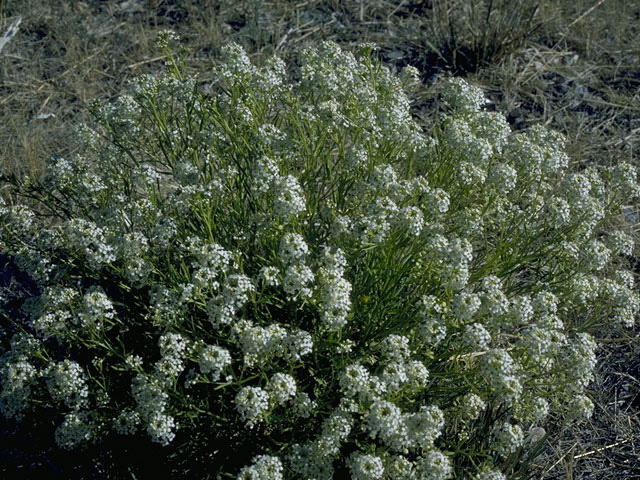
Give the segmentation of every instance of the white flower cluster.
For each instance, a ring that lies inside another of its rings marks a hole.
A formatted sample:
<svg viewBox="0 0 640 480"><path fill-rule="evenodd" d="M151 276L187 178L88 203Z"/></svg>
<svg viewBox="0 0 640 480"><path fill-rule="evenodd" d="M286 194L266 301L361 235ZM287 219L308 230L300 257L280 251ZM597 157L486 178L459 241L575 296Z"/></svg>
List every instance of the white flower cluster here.
<svg viewBox="0 0 640 480"><path fill-rule="evenodd" d="M505 423L501 427L497 427L494 429L493 436L494 447L500 454L505 455L512 453L523 444L524 438L523 432L520 426L516 424Z"/></svg>
<svg viewBox="0 0 640 480"><path fill-rule="evenodd" d="M436 297L429 295L422 298L418 303L419 311L419 315L421 319L418 330L421 338L427 348L435 348L447 335L447 328L442 315L444 311L442 305L438 303Z"/></svg>
<svg viewBox="0 0 640 480"><path fill-rule="evenodd" d="M285 79L285 64L280 58L273 57L266 61L263 67L259 68L255 67L242 47L232 42L222 47L221 51L224 62L213 70L220 81L232 89L236 88L240 90L244 96L243 100L246 101L249 95L254 95L256 99L266 103L276 101L287 91L287 87L284 83ZM243 101L239 105L244 106ZM247 114L251 110L247 108ZM250 118L246 118L247 123Z"/></svg>
<svg viewBox="0 0 640 480"><path fill-rule="evenodd" d="M280 242L279 257L285 269L284 276L282 284L285 292L292 297L299 296L303 298L310 297L312 293L312 288L308 285L314 281L315 277L310 267L304 263L309 251L307 245L302 236L296 233L287 233L282 238Z"/></svg>
<svg viewBox="0 0 640 480"><path fill-rule="evenodd" d="M457 318L464 322L471 320L480 307L481 305L481 298L476 294L463 291L457 294L452 305L452 309Z"/></svg>
<svg viewBox="0 0 640 480"><path fill-rule="evenodd" d="M364 366L357 364L353 364L346 368L340 378L340 386L343 393L348 396L353 396L366 391L369 387L370 379L370 375L368 371Z"/></svg>
<svg viewBox="0 0 640 480"><path fill-rule="evenodd" d="M248 427L251 428L263 419L263 415L269 410L269 393L260 387L254 387L248 386L241 389L235 397L235 406L243 421L245 421Z"/></svg>
<svg viewBox="0 0 640 480"><path fill-rule="evenodd" d="M632 255L635 246L635 242L634 237L621 230L615 230L609 234L606 239L608 248L615 254Z"/></svg>
<svg viewBox="0 0 640 480"><path fill-rule="evenodd" d="M427 224L427 215L438 216L448 211L450 200L448 195L443 189L430 187L424 176L411 179L399 179L397 170L392 165L384 164L374 168L370 176L359 180L353 190L352 195L360 201L364 198L367 202L362 202L363 210L353 216L355 221L342 217L345 227L340 230L350 230L353 237L364 244L379 244L385 241L394 231L399 230L415 237L419 237ZM424 201L421 206L408 204L417 196L422 197Z"/></svg>
<svg viewBox="0 0 640 480"><path fill-rule="evenodd" d="M480 323L467 324L464 331L462 334L462 342L467 346L473 350L486 350L489 346L491 342L491 335L484 325Z"/></svg>
<svg viewBox="0 0 640 480"><path fill-rule="evenodd" d="M231 253L226 250L221 246L215 243L205 243L197 238L188 238L187 249L195 258L192 263L194 284L202 287L207 286L211 286L215 291L220 287L219 277L228 272L231 264Z"/></svg>
<svg viewBox="0 0 640 480"><path fill-rule="evenodd" d="M403 414L395 404L382 400L376 400L364 418L365 426L371 437L376 438L393 450L406 453L411 449L431 447L435 439L440 436L444 423L444 414L440 409L434 406L421 408L417 413L409 414Z"/></svg>
<svg viewBox="0 0 640 480"><path fill-rule="evenodd" d="M227 349L214 345L208 345L203 348L198 359L199 366L202 373L209 376L214 383L219 380L222 372L232 361L231 355Z"/></svg>
<svg viewBox="0 0 640 480"><path fill-rule="evenodd" d="M454 236L448 239L438 232L434 236L429 239L429 246L434 257L432 261L436 262L440 271L440 280L446 285L456 291L462 291L466 286L470 276L469 268L473 258L473 248L468 239L464 238L458 238Z"/></svg>
<svg viewBox="0 0 640 480"><path fill-rule="evenodd" d="M633 327L640 310L640 297L634 288L634 281L632 275L618 272L618 279L611 280L607 279L599 282L599 297L606 302L612 305L612 318L615 323L623 326L629 328Z"/></svg>
<svg viewBox="0 0 640 480"><path fill-rule="evenodd" d="M469 393L457 399L456 406L459 410L460 417L465 421L474 421L483 413L486 408L486 404L480 396L474 393Z"/></svg>
<svg viewBox="0 0 640 480"><path fill-rule="evenodd" d="M460 78L451 78L447 84L443 99L448 106L452 109L467 113L473 113L481 111L487 101L483 91L478 87L472 85Z"/></svg>
<svg viewBox="0 0 640 480"><path fill-rule="evenodd" d="M175 437L175 431L176 425L174 417L166 413L169 398L169 394L159 385L152 379L140 374L133 378L131 386L131 392L136 402L136 411L128 413L128 417L120 421L126 425L136 425L138 415L146 425L147 432L154 442L164 445L168 445Z"/></svg>
<svg viewBox="0 0 640 480"><path fill-rule="evenodd" d="M569 345L564 358L563 367L563 373L577 389L584 388L592 381L596 362L596 352L597 345L593 338L588 333L583 332L576 334L576 339Z"/></svg>
<svg viewBox="0 0 640 480"><path fill-rule="evenodd" d="M115 318L115 310L112 302L100 287L93 287L84 294L81 308L76 317L81 327L85 328L102 329L105 322L109 322Z"/></svg>
<svg viewBox="0 0 640 480"><path fill-rule="evenodd" d="M507 480L504 474L497 470L493 469L489 467L484 467L474 478L474 480Z"/></svg>
<svg viewBox="0 0 640 480"><path fill-rule="evenodd" d="M113 420L114 428L117 433L121 435L132 435L136 433L141 422L140 414L136 411L127 409L120 412L120 414Z"/></svg>
<svg viewBox="0 0 640 480"><path fill-rule="evenodd" d="M316 438L302 445L294 443L287 457L287 462L297 476L305 478L330 479L334 478L334 462L339 458L341 446L346 442L354 426L353 418L349 412L340 407L335 410L322 422L319 433Z"/></svg>
<svg viewBox="0 0 640 480"><path fill-rule="evenodd" d="M320 299L321 321L331 330L335 330L339 328L344 327L347 322L347 317L351 309L351 302L350 295L352 288L351 283L344 278L344 274L347 262L343 251L339 249L331 249L327 247L323 253L322 265L318 274L318 287L320 294Z"/></svg>
<svg viewBox="0 0 640 480"><path fill-rule="evenodd" d="M280 272L278 268L273 266L266 266L261 268L260 274L260 278L264 281L267 286L280 286Z"/></svg>
<svg viewBox="0 0 640 480"><path fill-rule="evenodd" d="M403 362L408 359L410 355L409 339L405 336L393 334L386 337L382 342L380 347L383 358L392 361L399 362Z"/></svg>
<svg viewBox="0 0 640 480"><path fill-rule="evenodd" d="M25 309L29 314L31 318L31 325L41 338L45 339L52 338L64 339L69 335L74 317L73 310L78 308L80 294L76 289L65 287L53 286L45 289L39 297L32 300L30 304L25 304Z"/></svg>
<svg viewBox="0 0 640 480"><path fill-rule="evenodd" d="M185 368L185 357L190 344L188 340L180 334L168 332L164 334L159 338L158 343L161 357L155 364L155 369L154 373L156 381L161 385L168 387L172 385Z"/></svg>
<svg viewBox="0 0 640 480"><path fill-rule="evenodd" d="M20 204L7 207L4 198L0 204L0 214L5 222L16 226L12 227L17 229L17 233L30 237L32 234L32 230L35 226L34 221L35 214L29 207Z"/></svg>
<svg viewBox="0 0 640 480"><path fill-rule="evenodd" d="M32 385L38 376L38 372L27 356L19 355L13 356L6 354L0 357L0 384L2 388L0 392L0 411L6 418L15 418L20 421L23 416L23 411L27 404L25 402L31 394L31 389Z"/></svg>
<svg viewBox="0 0 640 480"><path fill-rule="evenodd" d="M384 471L383 462L379 457L361 453L362 452L357 452L352 454L349 460L349 464L351 473L351 478L354 480L376 480L382 478Z"/></svg>
<svg viewBox="0 0 640 480"><path fill-rule="evenodd" d="M47 161L47 173L44 181L47 186L65 196L68 200L68 208L78 210L90 205L94 207L98 205L97 197L106 190L107 186L100 174L93 169L91 160L83 155L77 155L71 160L61 157L54 156Z"/></svg>
<svg viewBox="0 0 640 480"><path fill-rule="evenodd" d="M126 278L133 284L137 286L144 286L152 273L151 267L145 259L149 254L149 241L147 237L140 232L128 232L116 240L116 256L122 262Z"/></svg>
<svg viewBox="0 0 640 480"><path fill-rule="evenodd" d="M310 417L313 412L317 407L317 402L312 400L306 392L298 392L293 400L293 409L292 411L295 416L299 418L306 418Z"/></svg>
<svg viewBox="0 0 640 480"><path fill-rule="evenodd" d="M171 289L167 286L162 284L155 284L151 289L149 293L149 302L150 306L148 314L148 318L159 325L171 326L178 322L185 309L185 301L175 289Z"/></svg>
<svg viewBox="0 0 640 480"><path fill-rule="evenodd" d="M85 444L91 440L93 436L93 426L89 420L87 412L72 411L66 414L63 422L56 428L55 435L55 441L62 449L70 450L75 448L80 445Z"/></svg>
<svg viewBox="0 0 640 480"><path fill-rule="evenodd" d="M67 359L58 363L45 373L47 377L47 387L53 400L57 402L63 402L70 408L79 408L88 406L88 399L89 391L85 373L80 365L73 361Z"/></svg>
<svg viewBox="0 0 640 480"><path fill-rule="evenodd" d="M257 326L248 320L240 320L234 324L231 330L232 338L236 339L244 354L244 363L249 366L261 364L275 357L281 357L294 362L311 353L313 346L311 335L303 330L289 331L280 325L274 323L266 327Z"/></svg>
<svg viewBox="0 0 640 480"><path fill-rule="evenodd" d="M74 218L67 222L64 229L64 234L68 243L69 247L75 251L82 253L91 268L97 270L101 268L105 265L115 261L116 257L113 246L108 243L106 233L103 228L90 221L79 218Z"/></svg>
<svg viewBox="0 0 640 480"><path fill-rule="evenodd" d="M518 369L516 364L511 356L506 350L498 348L488 350L482 357L481 363L483 373L492 392L498 396L505 403L511 404L517 401L521 394L522 390L522 385L518 375Z"/></svg>
<svg viewBox="0 0 640 480"><path fill-rule="evenodd" d="M376 400L364 418L365 425L372 438L378 437L382 442L394 450L398 451L402 451L405 446L409 448L408 441L408 434L406 422L399 408L394 404L390 402L382 400Z"/></svg>
<svg viewBox="0 0 640 480"><path fill-rule="evenodd" d="M430 450L416 461L416 468L417 478L431 480L443 480L451 476L452 469L449 458L444 454L437 450Z"/></svg>
<svg viewBox="0 0 640 480"><path fill-rule="evenodd" d="M278 373L270 378L267 390L269 393L270 397L276 404L281 405L295 397L297 388L295 379L289 374Z"/></svg>
<svg viewBox="0 0 640 480"><path fill-rule="evenodd" d="M281 175L278 161L265 155L255 163L252 170L253 178L253 187L258 197L267 199L271 203L274 216L283 224L287 224L302 214L306 211L306 201L303 189L294 175ZM285 135L271 124L265 131L265 126L261 126L261 140L271 144L275 142L279 143L285 143Z"/></svg>
<svg viewBox="0 0 640 480"><path fill-rule="evenodd" d="M304 239L300 234L294 233L287 233L282 238L280 242L279 256L283 264L289 264L304 260L309 253L309 249Z"/></svg>
<svg viewBox="0 0 640 480"><path fill-rule="evenodd" d="M216 327L231 324L237 312L245 305L249 298L249 294L255 290L252 281L246 276L242 274L232 274L226 278L221 292L208 301L207 306L210 321Z"/></svg>
<svg viewBox="0 0 640 480"><path fill-rule="evenodd" d="M483 279L480 296L481 302L481 307L479 313L488 317L494 322L500 321L509 311L509 301L503 290L503 286L501 280L494 276L488 276Z"/></svg>
<svg viewBox="0 0 640 480"><path fill-rule="evenodd" d="M636 197L640 195L640 186L637 180L637 168L633 165L623 162L618 162L610 168L609 173L613 182L611 189L623 198Z"/></svg>
<svg viewBox="0 0 640 480"><path fill-rule="evenodd" d="M303 192L296 178L291 175L279 179L275 187L274 198L274 211L277 217L285 221L300 214L306 210L306 204Z"/></svg>
<svg viewBox="0 0 640 480"><path fill-rule="evenodd" d="M573 398L569 406L569 411L572 418L576 420L586 420L591 418L595 407L592 401L585 395L581 394Z"/></svg>
<svg viewBox="0 0 640 480"><path fill-rule="evenodd" d="M402 88L402 81L391 74L387 67L379 67L377 82L372 82L366 62L358 60L351 53L342 51L338 46L330 42L326 42L317 47L309 48L303 55L303 71L302 87L329 101L334 100L342 107L335 121L336 126L344 126L361 129L365 136L362 141L377 144L385 140L407 142L409 151L413 153L425 147L425 141L419 128L412 119L409 110L410 102Z"/></svg>
<svg viewBox="0 0 640 480"><path fill-rule="evenodd" d="M252 461L252 465L243 467L238 476L237 475L237 480L283 480L283 465L279 458L269 455L258 455Z"/></svg>

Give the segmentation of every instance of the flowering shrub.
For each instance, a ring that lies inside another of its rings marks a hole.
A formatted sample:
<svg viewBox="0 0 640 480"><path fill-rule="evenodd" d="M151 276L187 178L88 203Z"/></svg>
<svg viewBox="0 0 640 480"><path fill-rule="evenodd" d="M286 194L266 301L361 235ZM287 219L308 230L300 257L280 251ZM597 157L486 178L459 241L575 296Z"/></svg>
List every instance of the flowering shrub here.
<svg viewBox="0 0 640 480"><path fill-rule="evenodd" d="M514 134L501 114L485 111L483 93L461 80L451 80L445 99L450 109L432 138L411 118L406 88L417 79L410 68L398 78L372 58L369 46L355 56L328 42L305 51L292 78L277 57L257 68L238 45L229 45L209 91L183 75L164 37L163 46L170 60L163 76L139 78L130 95L95 110L98 128L85 128L83 153L72 160L53 158L43 181L9 179L29 201L1 206L0 246L30 278L29 284L6 284L1 292L3 314L0 409L6 417L56 421L55 441L67 450L123 434L165 445L205 440L209 473L248 479L386 479L505 478L534 446L528 431L551 415L576 419L588 417L593 406L585 392L594 372L596 343L587 331L597 325L632 326L639 307L631 273L621 269L634 244L624 231L606 231L607 223L638 190L634 169L624 163L609 169L570 172L560 135L540 127Z"/></svg>

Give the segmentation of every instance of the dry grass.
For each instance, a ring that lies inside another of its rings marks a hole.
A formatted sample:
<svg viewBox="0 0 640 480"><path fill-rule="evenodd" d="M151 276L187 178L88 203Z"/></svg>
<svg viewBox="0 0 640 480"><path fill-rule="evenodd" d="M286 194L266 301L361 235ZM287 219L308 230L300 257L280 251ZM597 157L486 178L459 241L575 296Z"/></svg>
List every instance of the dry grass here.
<svg viewBox="0 0 640 480"><path fill-rule="evenodd" d="M89 120L87 107L93 100L109 100L123 91L128 80L141 73L157 71L163 63L153 43L157 31L169 27L179 32L188 50L188 69L205 82L222 43L232 40L244 45L257 61L274 53L289 59L304 46L328 38L346 46L370 40L379 44L381 57L393 69L412 64L421 68L426 85L416 95L415 113L428 126L434 117L434 94L442 77L454 72L465 75L488 91L496 109L505 113L515 129L541 122L565 133L576 169L591 163L610 164L623 160L638 164L640 132L640 3L623 0L535 0L464 2L457 0L271 0L89 0L73 2L62 0L0 0L0 33L20 14L23 19L20 30L0 54L0 167L38 176L50 155L77 153L72 133L77 124ZM602 338L600 353L600 372L591 392L598 407L590 424L566 428L536 462L540 479L640 479L640 331L636 329L623 338ZM32 451L25 461L40 463L43 470L53 474L41 452ZM463 5L493 3L494 12L487 23L486 10L465 10ZM537 11L518 8L541 5ZM0 429L0 439L11 437Z"/></svg>
<svg viewBox="0 0 640 480"><path fill-rule="evenodd" d="M640 407L640 328L635 328L622 338L603 338L600 342L599 362L601 366L599 375L591 387L591 394L596 406L593 419L579 428L568 428L562 432L558 432L559 441L554 445L549 445L544 455L536 460L540 472L537 478L550 480L555 479L640 479L640 418L638 414Z"/></svg>

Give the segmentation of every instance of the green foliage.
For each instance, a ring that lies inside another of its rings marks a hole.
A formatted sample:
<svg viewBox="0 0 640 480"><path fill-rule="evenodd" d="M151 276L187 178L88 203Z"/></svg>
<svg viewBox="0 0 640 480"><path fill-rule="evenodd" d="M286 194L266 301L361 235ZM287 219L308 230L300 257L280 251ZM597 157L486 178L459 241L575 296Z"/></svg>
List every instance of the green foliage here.
<svg viewBox="0 0 640 480"><path fill-rule="evenodd" d="M52 159L43 182L2 177L39 208L31 210L26 202L1 206L0 248L33 280L29 291L17 284L3 288L0 409L7 418L56 424L55 439L61 448L74 449L126 435L143 444L152 441L201 461L199 472L246 479L313 478L498 478L524 475L540 444L527 432L550 415L564 415L573 422L589 416L593 405L585 393L595 368L595 343L587 331L595 325L632 326L639 306L632 275L619 269L617 258L629 254L634 242L622 231L604 235L603 230L638 189L633 168L623 164L608 170L568 171L562 136L540 127L513 134L503 116L485 111L483 92L463 81L452 79L444 100L451 108L431 137L411 117L405 88L417 79L410 67L397 78L371 56L372 46L364 45L356 56L328 42L304 52L294 79L277 57L257 68L238 45L228 45L211 87L205 90L186 74L171 49L172 36L166 31L159 42L168 60L163 75L140 77L129 95L94 109L97 125L83 130L82 156Z"/></svg>

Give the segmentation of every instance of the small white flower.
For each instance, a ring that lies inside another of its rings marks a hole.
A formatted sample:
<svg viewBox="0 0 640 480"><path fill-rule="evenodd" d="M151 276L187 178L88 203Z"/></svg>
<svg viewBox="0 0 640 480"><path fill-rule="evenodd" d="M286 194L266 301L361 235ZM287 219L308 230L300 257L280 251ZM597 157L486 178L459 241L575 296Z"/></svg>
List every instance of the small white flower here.
<svg viewBox="0 0 640 480"><path fill-rule="evenodd" d="M444 100L449 107L467 113L478 112L488 102L482 90L478 87L470 84L460 77L453 77L447 82L444 96Z"/></svg>
<svg viewBox="0 0 640 480"><path fill-rule="evenodd" d="M114 421L114 427L117 433L124 435L132 435L136 433L141 422L141 418L137 411L125 410L118 415Z"/></svg>
<svg viewBox="0 0 640 480"><path fill-rule="evenodd" d="M90 267L96 270L116 260L114 249L107 241L106 233L104 229L92 222L81 218L75 218L70 220L66 223L64 231L70 247L82 253L87 260Z"/></svg>
<svg viewBox="0 0 640 480"><path fill-rule="evenodd" d="M415 360L416 361L411 361L405 364L405 371L408 377L408 381L412 383L417 387L422 388L426 387L429 377L429 373L426 367L421 361Z"/></svg>
<svg viewBox="0 0 640 480"><path fill-rule="evenodd" d="M63 423L56 428L55 435L55 441L60 447L66 450L70 450L90 441L93 437L93 427L89 421L88 412L78 412L74 411L66 414Z"/></svg>
<svg viewBox="0 0 640 480"><path fill-rule="evenodd" d="M436 317L426 317L419 327L419 332L422 338L427 345L432 348L436 347L446 336L447 332L444 321Z"/></svg>
<svg viewBox="0 0 640 480"><path fill-rule="evenodd" d="M214 382L219 380L221 373L227 366L231 364L231 356L228 350L215 345L209 345L204 348L200 354L198 361L201 372L206 375L209 375Z"/></svg>
<svg viewBox="0 0 640 480"><path fill-rule="evenodd" d="M302 189L295 177L288 175L280 180L275 187L274 210L278 218L288 221L290 217L299 215L306 210L306 203Z"/></svg>
<svg viewBox="0 0 640 480"><path fill-rule="evenodd" d="M128 371L129 370L135 370L143 366L143 360L141 356L131 354L126 357L125 361L125 365Z"/></svg>
<svg viewBox="0 0 640 480"><path fill-rule="evenodd" d="M591 418L595 407L592 401L585 395L581 394L573 397L569 405L569 412L572 418L579 420L587 420Z"/></svg>
<svg viewBox="0 0 640 480"><path fill-rule="evenodd" d="M293 400L293 410L295 415L302 418L307 418L311 415L313 411L317 406L317 402L310 399L309 395L305 392L298 392Z"/></svg>
<svg viewBox="0 0 640 480"><path fill-rule="evenodd" d="M416 480L413 462L410 461L404 457L399 455L392 455L387 461L384 466L386 474L390 480Z"/></svg>
<svg viewBox="0 0 640 480"><path fill-rule="evenodd" d="M409 339L405 336L393 334L388 336L381 342L380 349L383 357L389 360L399 362L403 362L410 356L409 343Z"/></svg>
<svg viewBox="0 0 640 480"><path fill-rule="evenodd" d="M264 281L267 286L275 287L280 285L280 272L278 268L273 266L264 266L260 271L260 276Z"/></svg>
<svg viewBox="0 0 640 480"><path fill-rule="evenodd" d="M281 460L277 457L269 455L260 455L252 458L252 465L243 467L237 477L237 480L283 480L283 466Z"/></svg>
<svg viewBox="0 0 640 480"><path fill-rule="evenodd" d="M275 403L280 405L288 401L296 395L296 381L291 375L280 373L276 373L270 380L267 389L268 392Z"/></svg>
<svg viewBox="0 0 640 480"><path fill-rule="evenodd" d="M55 401L63 401L68 406L72 408L80 406L86 406L88 402L88 396L89 392L84 371L80 365L74 361L68 359L58 363L48 371L47 387L52 397Z"/></svg>
<svg viewBox="0 0 640 480"><path fill-rule="evenodd" d="M497 470L492 469L489 467L484 467L474 478L474 480L506 480L505 475Z"/></svg>
<svg viewBox="0 0 640 480"><path fill-rule="evenodd" d="M366 368L358 364L347 366L340 378L340 387L346 396L353 396L366 389L369 382L370 375Z"/></svg>
<svg viewBox="0 0 640 480"><path fill-rule="evenodd" d="M474 323L466 326L464 331L462 334L462 343L474 350L483 350L488 348L491 341L491 333L480 323Z"/></svg>
<svg viewBox="0 0 640 480"><path fill-rule="evenodd" d="M175 437L175 430L177 426L173 417L161 412L153 412L147 420L147 432L153 441L162 445L165 446L171 443Z"/></svg>
<svg viewBox="0 0 640 480"><path fill-rule="evenodd" d="M506 423L500 427L493 430L493 439L494 443L493 448L502 455L508 455L513 452L524 443L524 435L520 426L516 424Z"/></svg>
<svg viewBox="0 0 640 480"><path fill-rule="evenodd" d="M481 306L481 300L477 294L469 293L464 291L457 294L454 300L453 307L453 311L460 320L466 321L471 319Z"/></svg>
<svg viewBox="0 0 640 480"><path fill-rule="evenodd" d="M241 389L235 397L235 401L236 409L240 415L242 420L246 421L248 428L253 428L254 425L262 420L262 416L269 410L269 395L266 391L259 387L254 387L248 386Z"/></svg>
<svg viewBox="0 0 640 480"><path fill-rule="evenodd" d="M486 404L479 395L473 393L469 393L464 396L456 400L457 408L463 418L471 421L477 419L481 413L485 410Z"/></svg>
<svg viewBox="0 0 640 480"><path fill-rule="evenodd" d="M283 287L286 293L291 296L299 295L302 298L311 296L312 290L307 285L313 281L315 277L309 266L298 264L291 265L286 269L283 282Z"/></svg>
<svg viewBox="0 0 640 480"><path fill-rule="evenodd" d="M300 234L289 232L284 235L280 241L279 252L280 260L286 265L304 260L309 253L309 249L304 239Z"/></svg>
<svg viewBox="0 0 640 480"><path fill-rule="evenodd" d="M321 437L338 446L347 439L353 427L353 422L350 416L344 412L335 412L329 416L326 420L323 421L321 429Z"/></svg>
<svg viewBox="0 0 640 480"><path fill-rule="evenodd" d="M441 452L437 450L429 450L427 453L417 459L416 464L417 477L424 480L444 480L450 476L452 469L449 458Z"/></svg>
<svg viewBox="0 0 640 480"><path fill-rule="evenodd" d="M19 421L23 418L23 411L31 394L31 387L37 377L37 370L30 362L28 357L17 354L15 358L5 358L7 363L0 363L0 412L4 414L7 418L14 418ZM0 361L4 360L0 356Z"/></svg>
<svg viewBox="0 0 640 480"><path fill-rule="evenodd" d="M364 417L365 427L370 433L371 438L378 438L384 443L396 451L400 451L409 444L409 434L406 422L399 408L394 404L390 402L382 400L375 400L368 412Z"/></svg>
<svg viewBox="0 0 640 480"><path fill-rule="evenodd" d="M380 377L382 383L387 391L392 392L398 391L405 385L408 380L408 377L406 372L404 363L392 361L386 364Z"/></svg>
<svg viewBox="0 0 640 480"><path fill-rule="evenodd" d="M444 424L444 414L437 406L422 406L418 412L408 415L406 422L408 426L410 442L414 446L426 448L430 447L433 443L441 434Z"/></svg>
<svg viewBox="0 0 640 480"><path fill-rule="evenodd" d="M351 473L351 478L354 480L376 480L382 478L384 471L382 460L378 457L361 453L362 452L355 452L349 459L349 465Z"/></svg>

